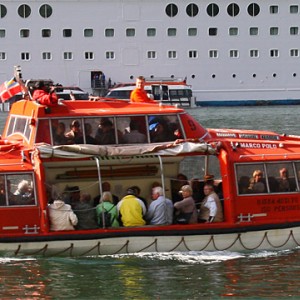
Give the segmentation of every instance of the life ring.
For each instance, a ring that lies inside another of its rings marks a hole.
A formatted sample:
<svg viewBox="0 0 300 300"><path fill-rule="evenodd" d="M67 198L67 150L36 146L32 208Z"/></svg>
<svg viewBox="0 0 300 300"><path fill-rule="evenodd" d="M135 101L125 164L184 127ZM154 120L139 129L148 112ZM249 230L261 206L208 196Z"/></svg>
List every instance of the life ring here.
<svg viewBox="0 0 300 300"><path fill-rule="evenodd" d="M0 151L8 151L19 146L20 144L20 142L15 142L7 140L1 140L0 138Z"/></svg>

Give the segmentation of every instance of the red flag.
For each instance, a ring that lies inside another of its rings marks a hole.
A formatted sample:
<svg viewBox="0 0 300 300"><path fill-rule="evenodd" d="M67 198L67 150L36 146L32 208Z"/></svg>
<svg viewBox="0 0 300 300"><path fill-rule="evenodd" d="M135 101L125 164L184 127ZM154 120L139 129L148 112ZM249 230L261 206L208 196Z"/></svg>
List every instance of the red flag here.
<svg viewBox="0 0 300 300"><path fill-rule="evenodd" d="M3 103L4 102L8 100L15 95L20 92L22 92L22 88L20 84L13 78L11 80L7 81L0 85L0 97Z"/></svg>

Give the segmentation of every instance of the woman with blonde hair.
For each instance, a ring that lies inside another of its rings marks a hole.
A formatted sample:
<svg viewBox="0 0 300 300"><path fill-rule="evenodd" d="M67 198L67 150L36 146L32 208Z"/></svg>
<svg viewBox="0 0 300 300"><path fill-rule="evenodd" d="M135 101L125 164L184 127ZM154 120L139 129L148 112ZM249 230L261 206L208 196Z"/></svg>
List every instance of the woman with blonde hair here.
<svg viewBox="0 0 300 300"><path fill-rule="evenodd" d="M105 193L104 191L100 199L100 203L97 205L96 210L98 225L103 228L108 227L119 227L117 207L113 204L113 197L111 193L111 192L106 191Z"/></svg>

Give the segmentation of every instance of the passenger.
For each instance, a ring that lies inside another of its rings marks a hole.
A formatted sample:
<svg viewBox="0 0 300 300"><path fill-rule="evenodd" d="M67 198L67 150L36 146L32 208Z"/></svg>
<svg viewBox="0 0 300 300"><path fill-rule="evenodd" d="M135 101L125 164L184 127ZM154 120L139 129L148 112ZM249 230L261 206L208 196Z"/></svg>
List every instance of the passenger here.
<svg viewBox="0 0 300 300"><path fill-rule="evenodd" d="M30 184L27 180L22 180L18 185L17 189L14 194L16 196L14 200L15 200L15 205L29 204L33 204L34 202L34 201L32 193L32 188ZM13 205L13 203L10 204Z"/></svg>
<svg viewBox="0 0 300 300"><path fill-rule="evenodd" d="M97 144L101 145L105 145L116 144L115 133L115 129L114 129L112 121L111 121L107 118L103 118L101 121L95 137L96 141Z"/></svg>
<svg viewBox="0 0 300 300"><path fill-rule="evenodd" d="M129 128L130 126L130 132L125 134L124 135L123 137L124 143L145 143L147 142L147 138L145 134L139 132L139 123L135 120L131 120L130 123Z"/></svg>
<svg viewBox="0 0 300 300"><path fill-rule="evenodd" d="M247 176L241 176L238 183L239 193L240 194L246 194L252 192L249 189L249 177Z"/></svg>
<svg viewBox="0 0 300 300"><path fill-rule="evenodd" d="M188 185L188 181L187 176L181 173L179 173L174 181L174 179L171 180L171 183L172 199L174 203L182 200L182 198L179 192L182 186L187 185Z"/></svg>
<svg viewBox="0 0 300 300"><path fill-rule="evenodd" d="M113 204L112 195L110 192L106 191L107 192L103 192L103 194L100 200L100 202L96 207L96 212L98 225L102 228L109 227L118 227L120 226L118 220L118 212L117 207ZM109 215L108 214L109 219L105 218L105 216L104 212L108 213Z"/></svg>
<svg viewBox="0 0 300 300"><path fill-rule="evenodd" d="M110 183L106 181L102 183L102 193L105 192L111 192L111 187ZM119 201L119 200L118 196L114 195L115 194L112 194L113 200L112 204L117 205ZM99 195L94 198L94 206L97 206L99 204L101 196Z"/></svg>
<svg viewBox="0 0 300 300"><path fill-rule="evenodd" d="M215 179L213 174L207 174L205 175L204 176L204 184L211 184L214 188L214 190L217 194L218 190L217 192L217 187L215 185Z"/></svg>
<svg viewBox="0 0 300 300"><path fill-rule="evenodd" d="M250 180L249 186L248 189L251 193L262 193L266 192L266 189L265 184L263 178L263 172L260 170L256 170L253 172L253 176Z"/></svg>
<svg viewBox="0 0 300 300"><path fill-rule="evenodd" d="M223 213L222 206L220 200L218 196L214 191L213 185L209 184L205 184L204 188L204 192L206 196L203 201L200 208L199 218L199 222L204 222L208 223L215 222L222 222L223 220Z"/></svg>
<svg viewBox="0 0 300 300"><path fill-rule="evenodd" d="M280 177L278 181L278 191L281 192L286 192L291 191L291 186L289 178L288 170L285 168L281 168L279 172L280 173Z"/></svg>
<svg viewBox="0 0 300 300"><path fill-rule="evenodd" d="M70 131L65 134L66 139L67 137L68 144L72 144L74 143L76 139L77 139L83 136L81 129L80 128L80 122L78 120L74 120L71 124L70 127Z"/></svg>
<svg viewBox="0 0 300 300"><path fill-rule="evenodd" d="M171 130L170 130L168 125L166 121L162 119L161 119L156 123L154 123L149 126L149 130L151 128L150 132L151 142L154 143L164 142L173 141L177 139L177 138Z"/></svg>
<svg viewBox="0 0 300 300"><path fill-rule="evenodd" d="M134 195L143 202L147 210L148 203L147 205L147 200L144 198L140 196L141 190L138 186L133 186L129 188L132 189L135 193Z"/></svg>
<svg viewBox="0 0 300 300"><path fill-rule="evenodd" d="M146 215L146 219L149 223L151 225L169 225L173 223L173 204L171 200L165 197L164 198L163 188L161 187L155 187L152 191L152 201L149 207L149 209Z"/></svg>
<svg viewBox="0 0 300 300"><path fill-rule="evenodd" d="M65 189L64 194L64 202L71 205L72 209L73 208L77 205L80 200L81 194L80 196L80 191L79 186L74 186L70 187L68 185Z"/></svg>
<svg viewBox="0 0 300 300"><path fill-rule="evenodd" d="M119 219L121 219L122 223L125 227L132 226L142 226L146 224L145 219L144 221L143 217L146 213L146 208L143 202L135 196L134 197L135 192L131 189L127 189L127 195L118 203L117 207L119 214Z"/></svg>
<svg viewBox="0 0 300 300"><path fill-rule="evenodd" d="M90 195L86 193L82 193L80 197L80 201L76 203L75 204L73 209L78 219L78 222L74 229L82 230L89 229L94 229L98 228L96 214L95 208L91 205L91 197Z"/></svg>
<svg viewBox="0 0 300 300"><path fill-rule="evenodd" d="M65 230L75 230L74 226L77 225L78 221L76 214L73 211L70 205L66 204L65 204L63 200L58 199L53 201L53 203L49 205L50 230L56 231Z"/></svg>
<svg viewBox="0 0 300 300"><path fill-rule="evenodd" d="M43 105L49 106L53 106L57 105L58 101L58 98L55 92L55 87L51 86L52 87L47 86L44 81L38 81L35 85L35 89L32 95L33 100L34 100Z"/></svg>
<svg viewBox="0 0 300 300"><path fill-rule="evenodd" d="M92 128L91 124L87 123L84 124L84 128L86 144L96 144L96 140L95 138L91 136L92 132ZM77 144L82 144L84 143L84 139L83 136L78 136L80 137L75 138L74 143Z"/></svg>
<svg viewBox="0 0 300 300"><path fill-rule="evenodd" d="M197 212L194 200L192 197L193 191L190 185L185 185L181 187L180 193L182 194L183 200L179 201L174 204L174 208L177 209L177 213L175 213L175 224L192 224L197 223Z"/></svg>
<svg viewBox="0 0 300 300"><path fill-rule="evenodd" d="M144 89L145 83L145 79L143 76L139 76L136 80L136 88L131 92L130 99L131 102L150 103L157 103L156 101L149 98L145 90Z"/></svg>
<svg viewBox="0 0 300 300"><path fill-rule="evenodd" d="M62 145L67 144L67 139L65 135L65 124L63 122L59 122L57 127L56 128L55 132L53 132L53 135L54 145Z"/></svg>

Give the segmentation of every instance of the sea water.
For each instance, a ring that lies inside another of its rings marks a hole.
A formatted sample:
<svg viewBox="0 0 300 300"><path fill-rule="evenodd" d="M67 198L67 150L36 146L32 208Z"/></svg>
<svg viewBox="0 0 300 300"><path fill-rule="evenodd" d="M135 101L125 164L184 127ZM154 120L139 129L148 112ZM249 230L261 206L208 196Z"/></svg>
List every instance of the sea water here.
<svg viewBox="0 0 300 300"><path fill-rule="evenodd" d="M22 258L4 257L0 258L0 299L150 299L222 299L226 298L235 299L300 299L300 248L283 251L230 252L226 251L216 252L150 253L79 258ZM289 134L300 135L300 107L296 106L265 106L267 107L201 108L188 109L188 112L206 127L213 128L229 128L271 130L283 134ZM6 114L0 112L0 126L1 132L4 125Z"/></svg>

